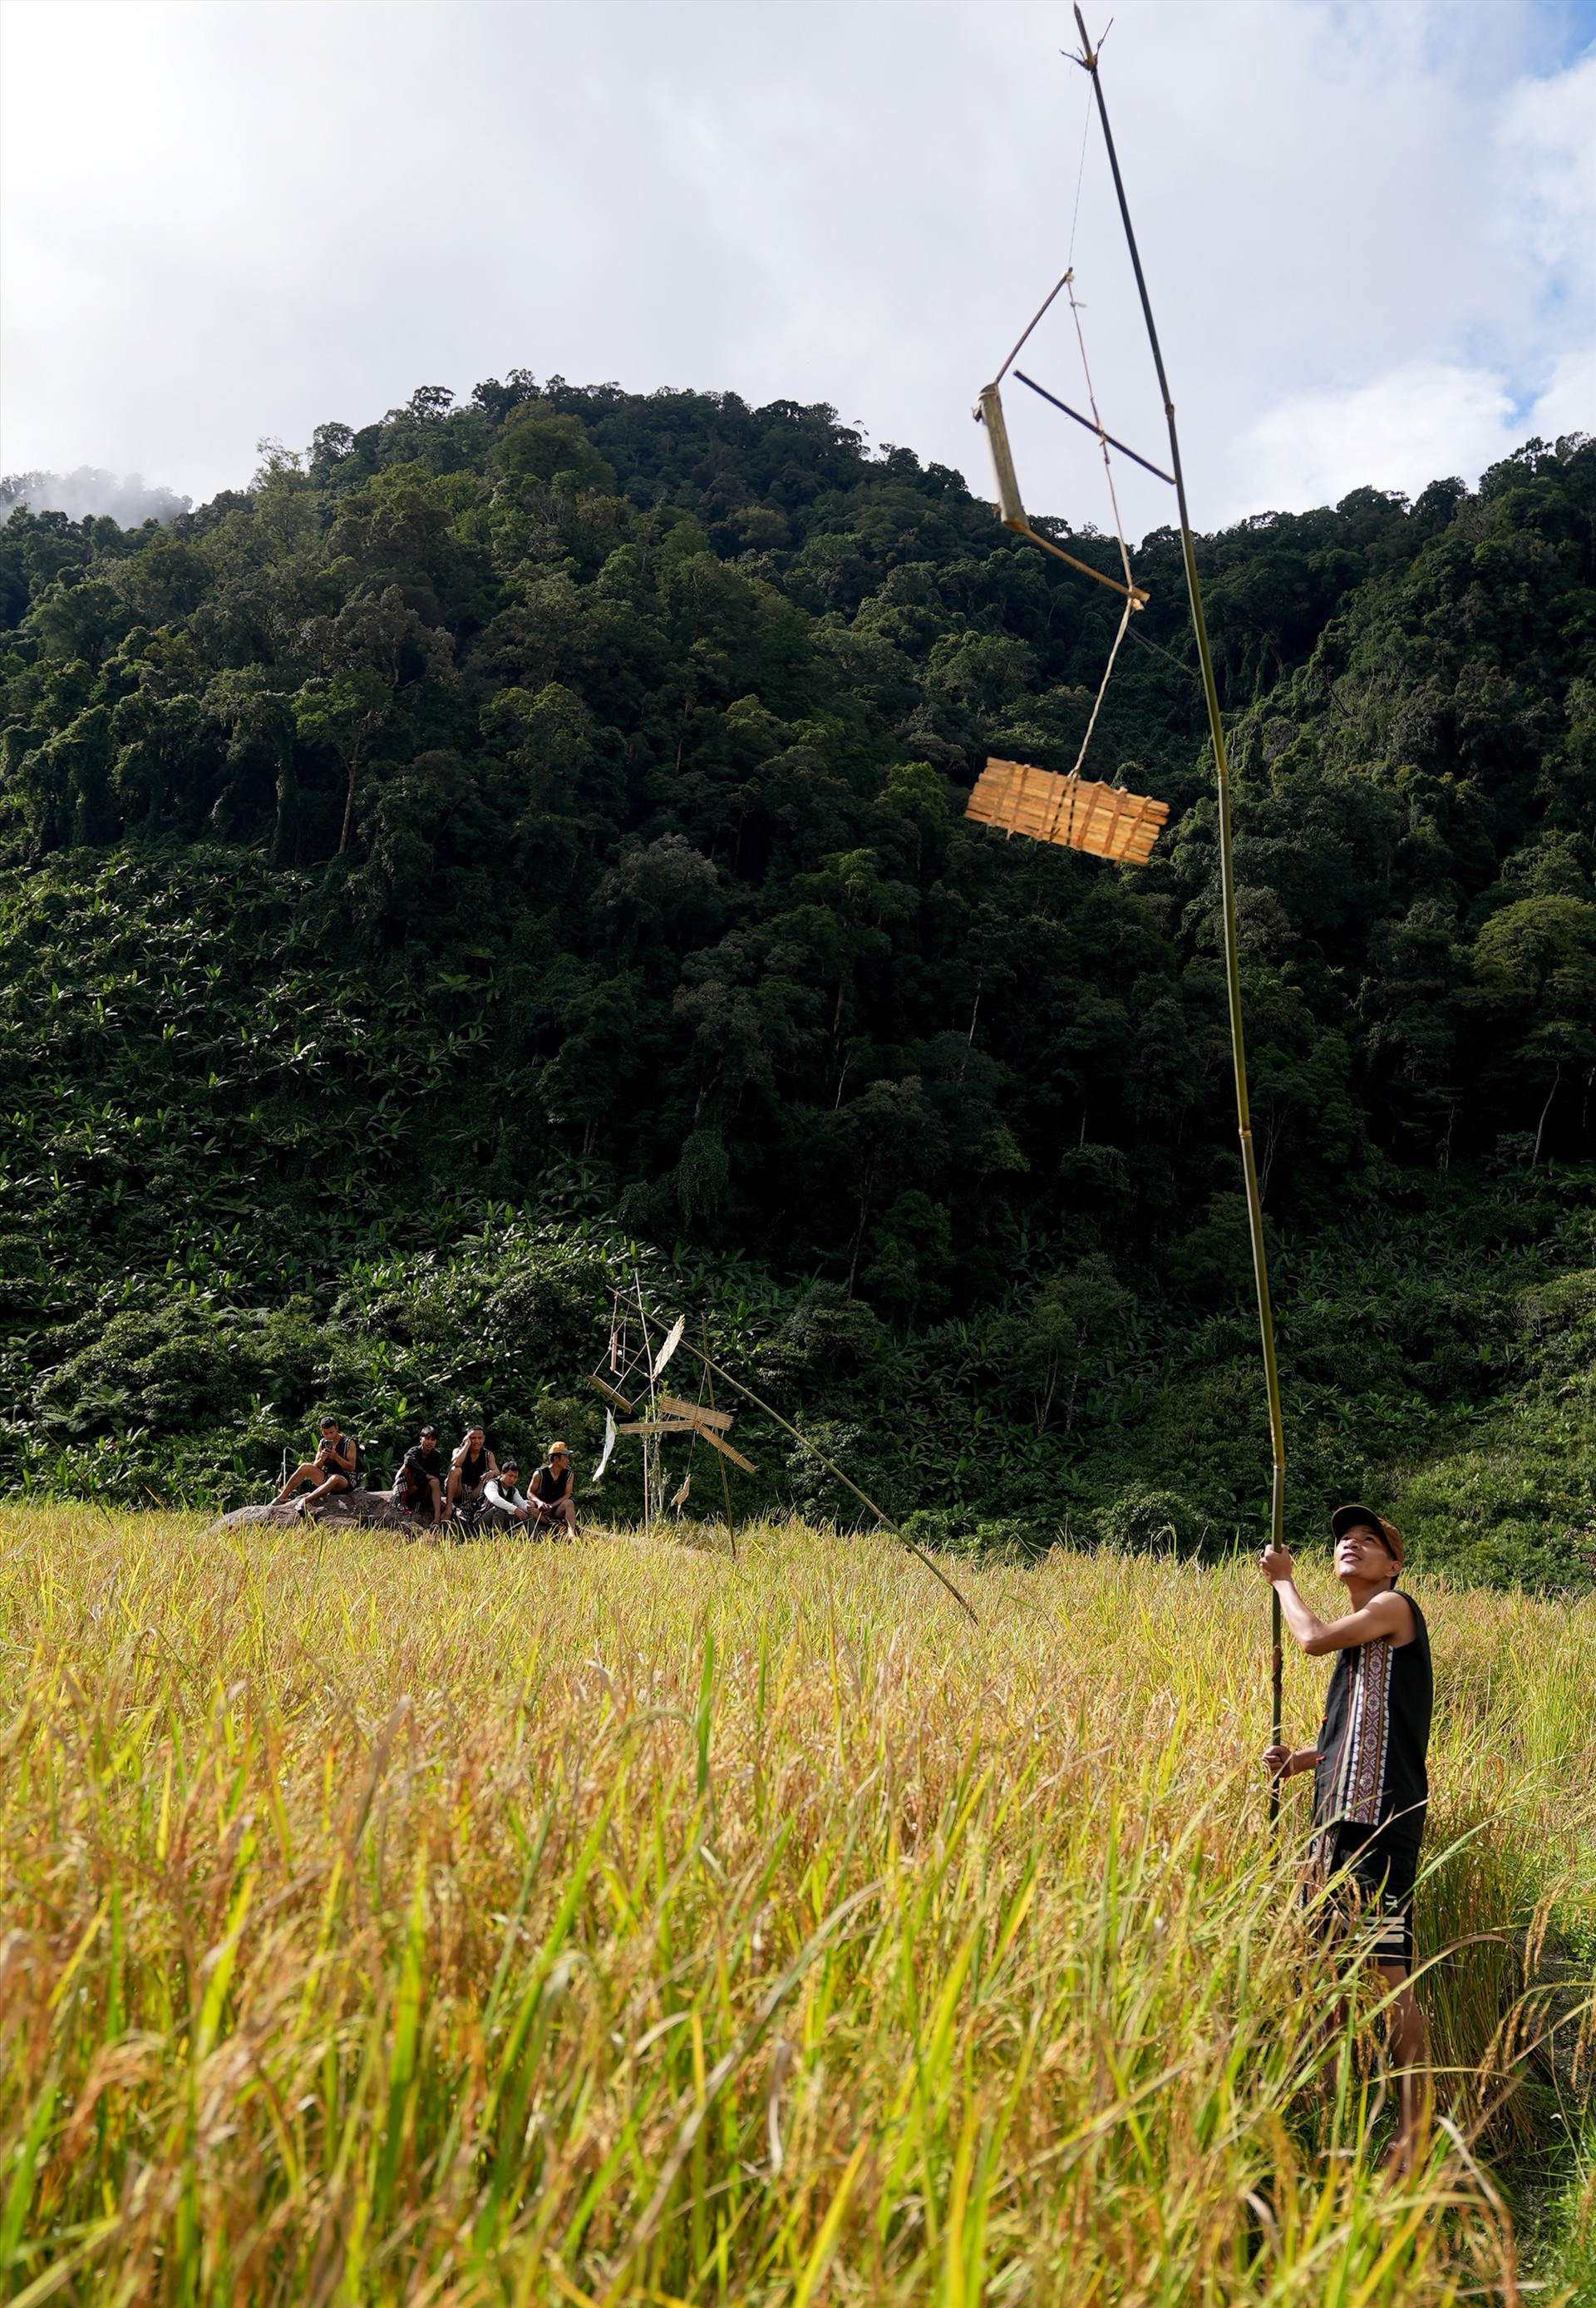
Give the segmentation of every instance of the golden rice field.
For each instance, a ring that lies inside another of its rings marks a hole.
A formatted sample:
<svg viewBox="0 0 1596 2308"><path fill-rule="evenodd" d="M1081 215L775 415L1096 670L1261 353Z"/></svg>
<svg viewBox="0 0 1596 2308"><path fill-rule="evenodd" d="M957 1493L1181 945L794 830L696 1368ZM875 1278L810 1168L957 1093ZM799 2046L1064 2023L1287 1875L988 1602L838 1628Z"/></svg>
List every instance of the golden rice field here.
<svg viewBox="0 0 1596 2308"><path fill-rule="evenodd" d="M961 1567L978 1626L896 1545L782 1526L744 1531L736 1563L714 1547L598 1534L566 1549L501 1541L455 1549L301 1529L205 1535L197 1518L7 1510L0 1526L0 2291L24 2304L695 2302L1420 2303L1512 2297L1525 2256L1500 2179L1544 2117L1514 2083L1543 2020L1510 1933L1556 1903L1562 1930L1596 1899L1596 1609L1425 1588L1440 1681L1431 1839L1419 1925L1438 2070L1437 2119L1422 2167L1399 2183L1380 2168L1389 2119L1377 2039L1304 1936L1290 1853L1270 1847L1257 1759L1266 1734L1266 1594L1254 1571L1057 1554L1039 1569ZM1309 1735L1327 1666L1291 1662L1288 1728ZM1305 1819L1300 1782L1286 1796L1288 1843Z"/></svg>

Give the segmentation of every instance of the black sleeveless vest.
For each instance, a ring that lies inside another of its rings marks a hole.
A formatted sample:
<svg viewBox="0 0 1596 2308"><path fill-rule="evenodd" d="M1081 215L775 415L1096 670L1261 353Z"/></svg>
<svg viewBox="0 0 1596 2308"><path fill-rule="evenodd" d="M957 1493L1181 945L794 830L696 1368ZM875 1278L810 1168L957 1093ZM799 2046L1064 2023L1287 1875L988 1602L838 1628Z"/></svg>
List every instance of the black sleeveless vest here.
<svg viewBox="0 0 1596 2308"><path fill-rule="evenodd" d="M1433 1676L1427 1627L1420 1606L1406 1595L1416 1631L1412 1642L1398 1649L1388 1639L1339 1652L1329 1686L1315 1777L1314 1824L1324 1836L1343 1826L1371 1830L1366 1840L1377 1846L1416 1850L1422 1832L1428 1797L1427 1752L1433 1702Z"/></svg>

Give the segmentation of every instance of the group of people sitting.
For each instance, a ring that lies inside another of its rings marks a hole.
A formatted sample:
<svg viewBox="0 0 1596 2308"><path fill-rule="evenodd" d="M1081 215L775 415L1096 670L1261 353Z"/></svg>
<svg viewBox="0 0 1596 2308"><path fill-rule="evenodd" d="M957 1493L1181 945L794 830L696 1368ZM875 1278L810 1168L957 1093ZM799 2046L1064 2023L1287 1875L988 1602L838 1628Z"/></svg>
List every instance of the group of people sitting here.
<svg viewBox="0 0 1596 2308"><path fill-rule="evenodd" d="M502 1467L486 1443L483 1425L473 1424L446 1465L434 1426L424 1425L417 1441L406 1453L391 1488L392 1502L407 1514L434 1526L455 1524L462 1529L519 1529L528 1535L575 1536L577 1526L571 1452L563 1441L552 1441L526 1492L520 1489L520 1469L512 1456ZM274 1503L287 1503L309 1483L310 1490L297 1502L302 1513L332 1495L356 1487L357 1444L333 1417L321 1421L319 1444L313 1458L299 1466L280 1490Z"/></svg>

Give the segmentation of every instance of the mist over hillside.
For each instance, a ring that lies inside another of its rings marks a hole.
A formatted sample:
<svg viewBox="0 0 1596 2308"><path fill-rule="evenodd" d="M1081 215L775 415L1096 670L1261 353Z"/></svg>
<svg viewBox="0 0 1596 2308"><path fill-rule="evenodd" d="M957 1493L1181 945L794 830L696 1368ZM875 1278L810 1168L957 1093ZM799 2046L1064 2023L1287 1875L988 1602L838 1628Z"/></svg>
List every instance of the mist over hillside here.
<svg viewBox="0 0 1596 2308"><path fill-rule="evenodd" d="M164 524L191 509L192 499L163 487L149 487L137 472L121 478L107 471L84 465L65 475L39 469L0 477L0 521L21 505L36 512L60 511L74 521L96 518L110 518L124 528L136 528L152 519Z"/></svg>

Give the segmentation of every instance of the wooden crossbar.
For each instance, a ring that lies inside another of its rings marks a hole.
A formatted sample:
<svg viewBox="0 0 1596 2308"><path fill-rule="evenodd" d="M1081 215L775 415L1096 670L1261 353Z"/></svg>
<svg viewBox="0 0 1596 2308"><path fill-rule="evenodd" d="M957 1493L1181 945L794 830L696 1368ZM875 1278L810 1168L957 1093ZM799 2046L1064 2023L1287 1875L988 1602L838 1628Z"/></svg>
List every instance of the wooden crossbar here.
<svg viewBox="0 0 1596 2308"><path fill-rule="evenodd" d="M733 1415L713 1410L701 1405L679 1399L668 1394L660 1394L657 1407L668 1417L683 1420L699 1427L725 1433L733 1425Z"/></svg>
<svg viewBox="0 0 1596 2308"><path fill-rule="evenodd" d="M664 1435L693 1434L750 1474L757 1472L755 1466L725 1439L725 1435L694 1419L691 1421L684 1419L650 1419L618 1425L617 1433L623 1434Z"/></svg>
<svg viewBox="0 0 1596 2308"><path fill-rule="evenodd" d="M587 1382L609 1401L631 1417L636 1407L625 1396L596 1376L590 1375Z"/></svg>
<svg viewBox="0 0 1596 2308"><path fill-rule="evenodd" d="M1122 865L1145 863L1170 812L1167 803L1096 782L1060 775L1027 764L990 758L967 803L966 815L973 820L1059 846L1068 846Z"/></svg>
<svg viewBox="0 0 1596 2308"><path fill-rule="evenodd" d="M724 1434L705 1426L695 1426L693 1430L702 1441L750 1474L757 1472L756 1466L726 1440Z"/></svg>

